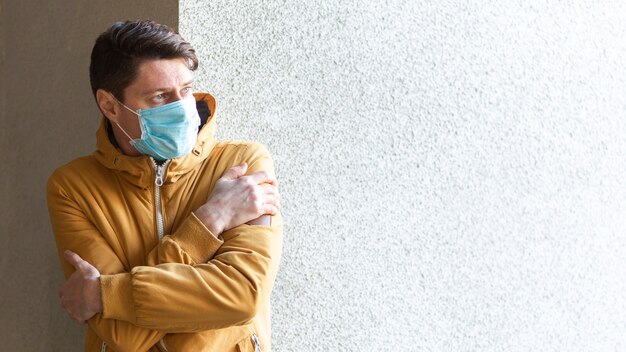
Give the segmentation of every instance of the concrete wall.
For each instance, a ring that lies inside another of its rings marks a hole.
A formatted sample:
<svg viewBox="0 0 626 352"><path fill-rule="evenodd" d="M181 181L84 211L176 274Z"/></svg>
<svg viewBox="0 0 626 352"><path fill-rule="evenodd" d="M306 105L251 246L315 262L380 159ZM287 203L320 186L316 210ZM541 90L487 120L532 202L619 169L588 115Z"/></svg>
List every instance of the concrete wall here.
<svg viewBox="0 0 626 352"><path fill-rule="evenodd" d="M254 139L268 144L275 157L284 201L286 236L284 259L273 298L275 351L626 351L626 127L624 95L626 88L626 6L618 1L547 2L543 1L347 1L265 2L181 0L180 30L200 51L199 88L215 92L218 102L218 128L221 138Z"/></svg>
<svg viewBox="0 0 626 352"><path fill-rule="evenodd" d="M47 178L56 167L78 156L91 153L95 146L95 132L100 118L89 87L88 69L90 52L96 37L116 20L143 18L151 18L176 28L178 24L178 2L173 0L109 1L4 1L0 2L0 54L4 54L0 62L0 105L1 111L0 152L0 231L2 239L0 258L2 289L0 304L0 342L2 351L83 351L83 329L68 318L58 300L58 290L63 278L49 222L44 190ZM7 104L1 105L5 96Z"/></svg>

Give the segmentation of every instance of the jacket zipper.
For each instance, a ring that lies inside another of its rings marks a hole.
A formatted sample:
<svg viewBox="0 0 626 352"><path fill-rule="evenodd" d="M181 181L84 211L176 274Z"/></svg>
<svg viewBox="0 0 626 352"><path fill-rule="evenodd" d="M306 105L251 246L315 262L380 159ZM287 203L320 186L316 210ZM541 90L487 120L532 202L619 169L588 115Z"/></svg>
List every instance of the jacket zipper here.
<svg viewBox="0 0 626 352"><path fill-rule="evenodd" d="M168 160L159 166L152 157L151 159L152 163L155 170L155 207L156 213L157 231L158 239L161 240L164 234L164 225L162 209L161 198L161 188L164 182L165 173L168 165L170 161ZM158 343L159 349L163 348L162 349L166 352L168 351L162 338Z"/></svg>
<svg viewBox="0 0 626 352"><path fill-rule="evenodd" d="M157 230L158 240L162 239L164 232L164 225L162 209L161 202L161 187L164 182L165 173L170 160L165 161L162 165L157 165L154 159L150 158L155 169L155 200L156 214Z"/></svg>
<svg viewBox="0 0 626 352"><path fill-rule="evenodd" d="M170 161L168 160L161 165L157 165L154 159L150 158L155 169L155 207L156 213L157 231L158 239L161 240L164 234L164 225L162 209L161 198L161 188L164 182L165 173L168 165ZM168 352L163 340L162 338L158 343L159 349L163 349L164 352Z"/></svg>
<svg viewBox="0 0 626 352"><path fill-rule="evenodd" d="M261 352L261 348L259 340L257 335L253 333L252 336L252 337L254 344L254 352Z"/></svg>

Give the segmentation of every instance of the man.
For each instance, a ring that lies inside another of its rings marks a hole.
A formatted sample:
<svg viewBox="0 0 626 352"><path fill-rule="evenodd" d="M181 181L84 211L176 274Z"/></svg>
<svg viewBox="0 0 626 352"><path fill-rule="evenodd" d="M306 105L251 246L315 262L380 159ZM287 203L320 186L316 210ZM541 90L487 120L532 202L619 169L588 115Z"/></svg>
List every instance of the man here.
<svg viewBox="0 0 626 352"><path fill-rule="evenodd" d="M66 279L60 290L61 302L71 317L80 323L88 323L85 351L270 351L269 298L278 268L282 243L282 221L280 215L280 198L277 189L272 160L264 147L255 143L216 141L213 137L215 126L215 100L211 95L192 93L193 71L199 66L194 49L181 36L164 26L148 21L117 22L97 38L92 52L90 74L92 89L103 118L97 137L97 150L93 155L77 159L55 171L48 181L48 199L51 221Z"/></svg>

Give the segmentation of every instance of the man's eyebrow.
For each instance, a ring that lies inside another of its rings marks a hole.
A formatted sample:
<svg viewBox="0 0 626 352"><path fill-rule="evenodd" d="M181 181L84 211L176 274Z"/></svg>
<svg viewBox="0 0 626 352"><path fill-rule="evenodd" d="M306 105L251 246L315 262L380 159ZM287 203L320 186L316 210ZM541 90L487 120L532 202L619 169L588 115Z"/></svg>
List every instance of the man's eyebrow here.
<svg viewBox="0 0 626 352"><path fill-rule="evenodd" d="M142 95L147 96L154 94L158 92L167 92L171 90L171 87L162 87L164 88L160 88L152 89L148 90L142 93ZM194 81L194 79L192 79L182 84L183 86L187 86L191 85Z"/></svg>

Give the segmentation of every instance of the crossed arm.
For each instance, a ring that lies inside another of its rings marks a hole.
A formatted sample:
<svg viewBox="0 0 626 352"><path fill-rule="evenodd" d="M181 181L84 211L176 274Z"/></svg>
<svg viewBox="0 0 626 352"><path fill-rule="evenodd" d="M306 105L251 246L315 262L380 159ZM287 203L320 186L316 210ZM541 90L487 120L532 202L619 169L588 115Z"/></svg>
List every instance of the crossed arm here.
<svg viewBox="0 0 626 352"><path fill-rule="evenodd" d="M281 221L278 213L279 197L276 191L272 165L263 162L252 165L251 170L271 169L269 177L258 172L242 178L246 170L231 170L219 181L208 201L186 220L176 232L166 237L149 253L146 266L136 267L126 273L123 264L108 244L85 219L80 219L80 210L66 207L62 213L60 221L81 222L83 228L79 232L86 237L81 246L69 246L64 241L65 236L57 234L58 250L73 248L88 261L71 252L65 252L65 258L71 266L66 266L66 280L61 289L61 299L69 314L80 323L89 320L90 327L111 346L120 350L146 350L169 332L188 332L229 326L244 323L254 317L256 304L269 294L277 268L281 244ZM110 295L122 297L122 304L106 305ZM177 300L182 292L186 292L186 303L182 305ZM189 233L203 232L191 241L187 241ZM272 224L268 227L269 216L261 214L274 214ZM217 237L221 233L223 243Z"/></svg>

